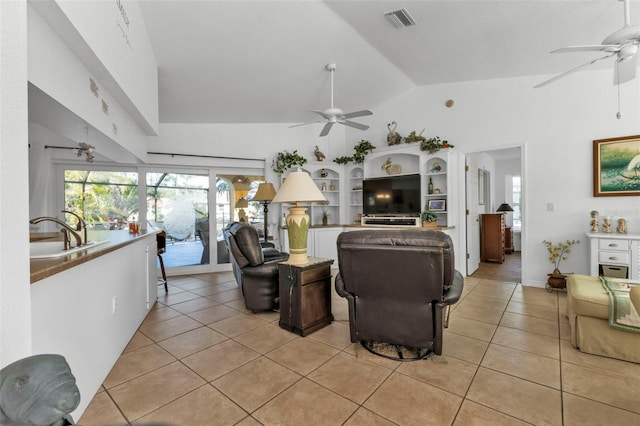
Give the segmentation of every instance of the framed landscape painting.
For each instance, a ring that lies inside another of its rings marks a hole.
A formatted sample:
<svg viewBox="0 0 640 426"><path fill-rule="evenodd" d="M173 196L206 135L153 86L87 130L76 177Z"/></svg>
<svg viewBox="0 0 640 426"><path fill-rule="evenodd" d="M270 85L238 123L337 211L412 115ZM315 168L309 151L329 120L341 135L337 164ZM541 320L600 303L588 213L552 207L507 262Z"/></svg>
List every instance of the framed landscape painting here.
<svg viewBox="0 0 640 426"><path fill-rule="evenodd" d="M593 174L594 196L640 196L640 135L598 140L593 140Z"/></svg>

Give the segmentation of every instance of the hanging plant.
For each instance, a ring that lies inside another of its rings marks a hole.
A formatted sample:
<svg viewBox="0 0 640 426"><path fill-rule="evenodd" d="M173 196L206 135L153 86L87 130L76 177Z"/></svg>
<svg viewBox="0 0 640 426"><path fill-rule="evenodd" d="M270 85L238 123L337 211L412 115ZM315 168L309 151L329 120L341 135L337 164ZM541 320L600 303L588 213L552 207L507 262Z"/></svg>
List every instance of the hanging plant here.
<svg viewBox="0 0 640 426"><path fill-rule="evenodd" d="M288 152L289 151L279 152L274 160L272 165L272 169L276 174L281 175L286 171L294 166L303 166L307 161L307 159L299 155L295 149L292 153Z"/></svg>
<svg viewBox="0 0 640 426"><path fill-rule="evenodd" d="M427 151L430 155L444 148L451 148L455 145L449 144L447 140L442 140L437 136L435 137L424 140L420 143L420 149L423 151Z"/></svg>
<svg viewBox="0 0 640 426"><path fill-rule="evenodd" d="M364 160L366 155L373 151L376 147L369 142L365 140L361 140L354 148L355 153L353 159L355 164L361 164Z"/></svg>
<svg viewBox="0 0 640 426"><path fill-rule="evenodd" d="M347 164L353 161L356 164L361 164L364 160L367 154L368 154L376 147L369 142L370 141L362 140L354 146L354 155L349 157L350 156L345 156L339 157L333 160L336 164Z"/></svg>
<svg viewBox="0 0 640 426"><path fill-rule="evenodd" d="M353 157L345 156L341 156L343 157L338 157L335 159L333 161L338 164L347 164L353 161Z"/></svg>

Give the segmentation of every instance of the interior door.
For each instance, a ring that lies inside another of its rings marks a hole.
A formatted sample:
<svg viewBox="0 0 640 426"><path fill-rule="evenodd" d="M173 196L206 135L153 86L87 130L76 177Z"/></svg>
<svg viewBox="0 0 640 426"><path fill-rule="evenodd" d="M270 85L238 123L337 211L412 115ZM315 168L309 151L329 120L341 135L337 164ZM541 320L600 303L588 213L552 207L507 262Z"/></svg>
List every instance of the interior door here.
<svg viewBox="0 0 640 426"><path fill-rule="evenodd" d="M469 163L469 159L467 156L465 169L466 171L466 222L467 259L467 275L470 275L478 269L480 264L480 240L479 217L478 178L478 168L474 165Z"/></svg>

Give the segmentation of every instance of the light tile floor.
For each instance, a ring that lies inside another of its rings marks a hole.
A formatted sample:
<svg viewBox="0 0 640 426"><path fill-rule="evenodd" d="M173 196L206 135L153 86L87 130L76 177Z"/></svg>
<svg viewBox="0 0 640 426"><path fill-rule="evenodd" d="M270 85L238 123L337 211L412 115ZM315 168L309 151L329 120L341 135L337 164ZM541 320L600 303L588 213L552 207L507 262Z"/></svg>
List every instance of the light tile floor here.
<svg viewBox="0 0 640 426"><path fill-rule="evenodd" d="M566 294L499 280L474 277L466 277L463 298L452 310L450 327L445 331L443 355L416 362L397 362L373 356L349 340L348 315L345 300L333 295L333 312L337 321L303 339L278 327L277 312L253 314L247 311L230 272L170 278L169 294L160 293L159 301L136 333L78 423L84 426L131 425L376 425L408 424L461 425L640 425L640 365L581 353L570 346L568 322L564 315Z"/></svg>

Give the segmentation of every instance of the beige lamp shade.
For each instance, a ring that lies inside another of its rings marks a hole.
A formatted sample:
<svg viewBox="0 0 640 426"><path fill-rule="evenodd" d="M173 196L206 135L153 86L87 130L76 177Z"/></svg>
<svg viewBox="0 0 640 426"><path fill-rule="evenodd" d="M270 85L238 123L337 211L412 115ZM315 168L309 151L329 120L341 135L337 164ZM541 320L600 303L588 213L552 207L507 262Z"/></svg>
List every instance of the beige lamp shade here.
<svg viewBox="0 0 640 426"><path fill-rule="evenodd" d="M298 171L289 173L276 195L272 201L276 203L295 203L295 206L289 207L290 214L286 217L290 256L288 262L294 265L303 265L309 263L307 253L307 244L308 232L310 225L310 219L306 212L306 207L298 205L301 203L306 203L327 201L325 197L320 190L307 173L298 169Z"/></svg>
<svg viewBox="0 0 640 426"><path fill-rule="evenodd" d="M248 202L246 198L242 197L243 198L238 199L236 203L235 208L247 208L248 206Z"/></svg>
<svg viewBox="0 0 640 426"><path fill-rule="evenodd" d="M276 194L273 184L264 182L266 183L260 183L256 192L253 198L254 201L272 201Z"/></svg>
<svg viewBox="0 0 640 426"><path fill-rule="evenodd" d="M328 201L311 178L309 174L299 169L298 171L289 173L285 180L273 199L272 202L277 203L299 203L322 202Z"/></svg>
<svg viewBox="0 0 640 426"><path fill-rule="evenodd" d="M265 182L259 184L258 188L253 198L254 201L261 201L263 204L264 214L263 212L264 224L264 235L265 241L268 241L269 236L268 233L268 205L275 196L276 194L273 184Z"/></svg>

